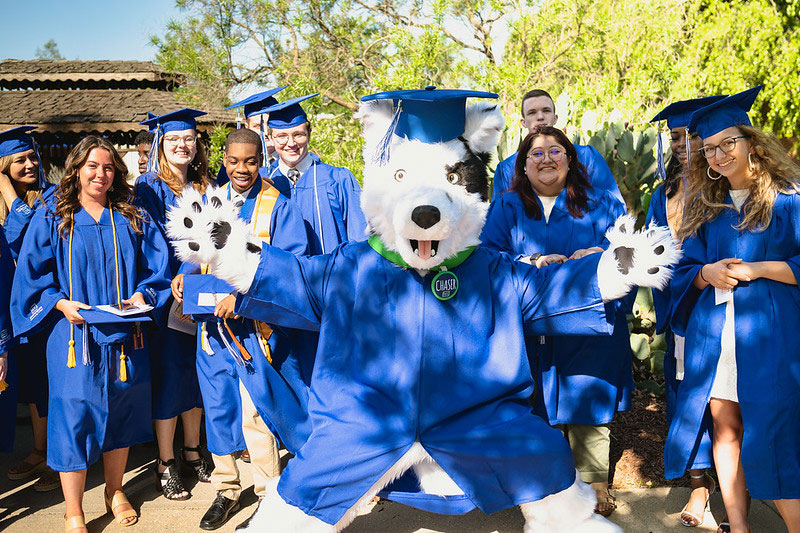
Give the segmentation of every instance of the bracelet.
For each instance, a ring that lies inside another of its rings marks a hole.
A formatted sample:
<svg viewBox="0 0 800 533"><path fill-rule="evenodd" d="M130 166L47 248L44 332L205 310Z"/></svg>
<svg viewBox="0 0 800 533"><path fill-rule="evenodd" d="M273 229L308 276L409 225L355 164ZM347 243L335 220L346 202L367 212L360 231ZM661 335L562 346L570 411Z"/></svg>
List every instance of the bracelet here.
<svg viewBox="0 0 800 533"><path fill-rule="evenodd" d="M700 276L703 281L707 283L711 283L708 280L707 281L703 275L703 268L707 265L703 265L700 270Z"/></svg>

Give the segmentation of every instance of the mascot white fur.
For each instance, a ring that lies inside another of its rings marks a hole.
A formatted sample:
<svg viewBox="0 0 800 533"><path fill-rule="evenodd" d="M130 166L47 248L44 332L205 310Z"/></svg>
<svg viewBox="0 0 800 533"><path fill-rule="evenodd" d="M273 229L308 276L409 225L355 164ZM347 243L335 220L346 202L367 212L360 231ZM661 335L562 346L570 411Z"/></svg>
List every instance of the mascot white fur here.
<svg viewBox="0 0 800 533"><path fill-rule="evenodd" d="M634 233L632 217L622 217L606 235L611 245L601 254L540 270L477 246L487 210L487 160L505 124L497 106L484 104L465 107L466 97L495 94L428 90L377 94L360 109L366 143L362 205L371 236L368 242L346 243L327 255L300 259L252 239L232 204L213 190L205 200L189 190L170 215L168 230L181 260L211 264L215 274L239 289L237 313L280 325L321 331L309 402L313 432L244 528L255 531L330 532L343 530L375 495L388 488L388 498L437 512L460 513L478 507L488 514L518 504L525 517L525 532L620 532L618 527L593 512L595 494L575 473L571 452L559 432L531 413L528 402L533 386L524 347L523 334L610 333L602 302L620 298L636 286L662 287L679 255L667 229L653 227ZM412 481L413 489L391 488L398 478Z"/></svg>

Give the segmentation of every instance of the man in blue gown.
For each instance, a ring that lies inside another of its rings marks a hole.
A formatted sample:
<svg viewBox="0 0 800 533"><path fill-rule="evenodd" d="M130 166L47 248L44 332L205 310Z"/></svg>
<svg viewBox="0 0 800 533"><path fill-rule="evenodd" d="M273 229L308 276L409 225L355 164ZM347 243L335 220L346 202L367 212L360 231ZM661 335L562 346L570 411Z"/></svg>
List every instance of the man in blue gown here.
<svg viewBox="0 0 800 533"><path fill-rule="evenodd" d="M558 118L553 100L549 93L541 89L534 89L526 93L523 97L521 107L522 118L520 123L530 133L539 126L554 126ZM595 189L609 191L623 203L624 201L614 177L602 155L592 146L575 144L579 162L586 167L589 180ZM514 168L517 156L516 151L496 166L493 182L493 198L510 187L514 174Z"/></svg>

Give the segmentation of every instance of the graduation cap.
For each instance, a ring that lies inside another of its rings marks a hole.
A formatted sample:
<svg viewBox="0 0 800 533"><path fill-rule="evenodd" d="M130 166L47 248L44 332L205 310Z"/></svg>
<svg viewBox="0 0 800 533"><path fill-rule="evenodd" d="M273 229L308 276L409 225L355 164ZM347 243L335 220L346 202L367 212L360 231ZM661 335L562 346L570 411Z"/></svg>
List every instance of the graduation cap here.
<svg viewBox="0 0 800 533"><path fill-rule="evenodd" d="M280 87L254 94L226 108L231 109L240 107L244 107L244 115L248 118L255 115L266 113L265 109L280 103L274 97L274 95L288 87L288 84Z"/></svg>
<svg viewBox="0 0 800 533"><path fill-rule="evenodd" d="M690 146L690 131L688 131L688 126L692 115L695 111L726 97L726 95L713 95L715 96L704 97L674 102L668 105L652 118L650 122L659 122L659 130L661 121L665 120L669 129L682 128L687 128L686 135L686 150L687 158L689 158L691 153ZM666 171L664 161L662 139L659 131L657 139L657 173L664 181L666 178Z"/></svg>
<svg viewBox="0 0 800 533"><path fill-rule="evenodd" d="M696 131L701 138L705 139L729 127L742 125L751 126L751 122L747 114L754 102L763 85L759 85L712 103L698 110L693 113L688 127L692 131Z"/></svg>
<svg viewBox="0 0 800 533"><path fill-rule="evenodd" d="M43 189L47 184L38 149L33 137L30 132L36 129L36 126L20 126L0 132L0 157L8 156L33 149L39 162L39 187Z"/></svg>
<svg viewBox="0 0 800 533"><path fill-rule="evenodd" d="M362 97L362 101L389 99L393 101L394 115L390 126L383 138L378 144L375 155L376 162L385 163L389 158L389 148L393 135L427 143L447 142L458 137L464 133L466 114L466 100L471 97L482 98L499 98L497 93L456 89L437 89L433 86L429 86L424 89L416 90L403 90L382 92Z"/></svg>
<svg viewBox="0 0 800 533"><path fill-rule="evenodd" d="M266 113L265 110L279 104L278 100L273 96L277 93L288 87L288 84L280 87L254 94L226 108L227 109L242 107L244 108L244 114L246 118ZM267 150L263 117L259 125L259 131L262 147L262 155L263 159L262 166L267 166ZM223 179L223 172L221 168L218 178L218 185L227 182L227 175L225 172ZM237 113L237 129L241 127L241 122Z"/></svg>
<svg viewBox="0 0 800 533"><path fill-rule="evenodd" d="M189 108L185 108L158 116L148 113L148 119L139 123L148 127L149 131L154 132L154 137L149 156L148 155L147 171L150 172L158 173L158 146L162 135L171 131L180 131L190 129L196 129L197 125L195 118L208 114L204 112Z"/></svg>
<svg viewBox="0 0 800 533"><path fill-rule="evenodd" d="M302 96L295 98L269 106L261 110L261 113L269 113L268 126L274 129L288 129L306 123L308 120L306 113L299 104L303 101L319 95L318 93Z"/></svg>

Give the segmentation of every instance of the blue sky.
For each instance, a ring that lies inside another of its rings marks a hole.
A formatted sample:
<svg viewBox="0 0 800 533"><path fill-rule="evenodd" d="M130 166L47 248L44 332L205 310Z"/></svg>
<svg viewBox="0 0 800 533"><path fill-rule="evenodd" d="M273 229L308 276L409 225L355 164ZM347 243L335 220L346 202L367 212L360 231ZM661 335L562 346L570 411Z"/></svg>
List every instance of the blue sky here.
<svg viewBox="0 0 800 533"><path fill-rule="evenodd" d="M0 58L35 59L35 51L51 39L55 40L62 55L67 59L99 60L106 59L153 60L156 49L149 45L149 36L162 30L171 18L179 18L181 14L171 0L33 0L22 1L16 0L12 2L3 2L3 28L0 32Z"/></svg>

